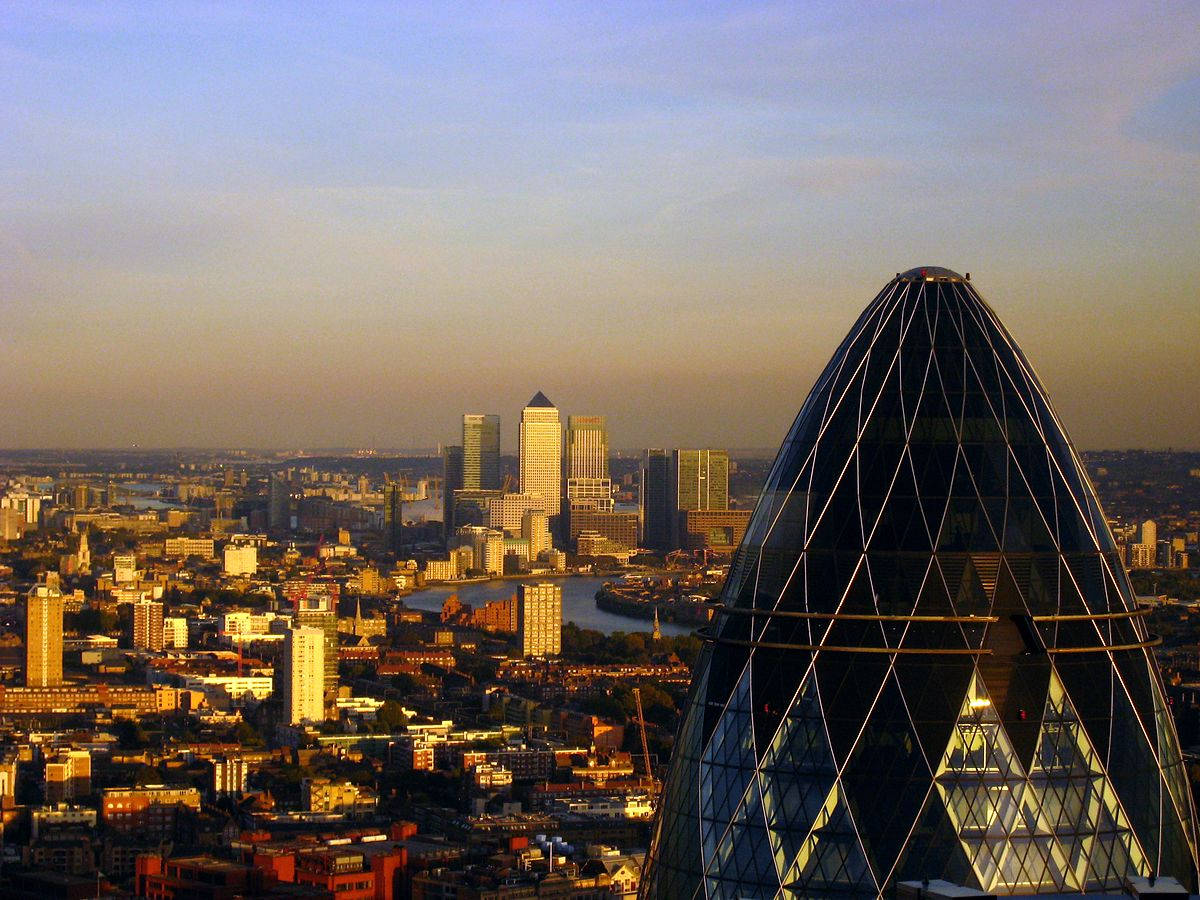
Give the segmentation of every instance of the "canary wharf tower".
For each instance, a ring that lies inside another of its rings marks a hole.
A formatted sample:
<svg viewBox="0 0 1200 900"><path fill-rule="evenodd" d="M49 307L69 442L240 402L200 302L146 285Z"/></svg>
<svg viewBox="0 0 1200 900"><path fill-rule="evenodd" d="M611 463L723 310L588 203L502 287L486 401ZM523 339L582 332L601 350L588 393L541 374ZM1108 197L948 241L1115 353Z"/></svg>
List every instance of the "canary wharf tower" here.
<svg viewBox="0 0 1200 900"><path fill-rule="evenodd" d="M923 268L897 275L867 307L820 376L778 454L724 588L723 606L706 636L671 763L642 892L652 898L749 898L888 895L898 881L938 879L1000 895L1120 890L1126 876L1168 875L1196 890L1193 805L1147 631L1093 489L1029 362L970 282L947 269Z"/></svg>

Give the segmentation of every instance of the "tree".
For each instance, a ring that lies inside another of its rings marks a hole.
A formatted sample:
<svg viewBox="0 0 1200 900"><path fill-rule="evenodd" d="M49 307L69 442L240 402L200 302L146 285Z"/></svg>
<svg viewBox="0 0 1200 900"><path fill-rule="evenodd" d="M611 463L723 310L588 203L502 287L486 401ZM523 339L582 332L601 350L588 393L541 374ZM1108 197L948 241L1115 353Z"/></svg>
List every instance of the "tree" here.
<svg viewBox="0 0 1200 900"><path fill-rule="evenodd" d="M383 706L376 712L376 721L386 729L386 733L393 733L397 728L407 724L408 718L404 712L402 704L394 700L384 700Z"/></svg>

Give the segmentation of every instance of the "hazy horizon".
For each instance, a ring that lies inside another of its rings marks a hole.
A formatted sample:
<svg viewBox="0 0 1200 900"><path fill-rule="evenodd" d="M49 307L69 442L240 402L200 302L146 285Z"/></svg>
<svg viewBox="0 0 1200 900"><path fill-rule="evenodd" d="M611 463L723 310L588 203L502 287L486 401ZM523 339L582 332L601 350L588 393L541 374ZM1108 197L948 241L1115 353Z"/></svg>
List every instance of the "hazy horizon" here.
<svg viewBox="0 0 1200 900"><path fill-rule="evenodd" d="M1191 399L1200 376L1200 5L1179 2L1147 11L1119 3L1017 7L988 3L545 6L524 3L417 9L353 2L336 9L231 3L5 4L1 7L0 290L6 317L0 345L0 445L9 448L429 447L457 442L462 412L500 413L504 449L515 449L519 408L540 389L567 414L608 415L611 445L777 448L813 382L860 311L897 270L930 264L967 272L1027 354L1079 448L1200 447L1200 410Z"/></svg>

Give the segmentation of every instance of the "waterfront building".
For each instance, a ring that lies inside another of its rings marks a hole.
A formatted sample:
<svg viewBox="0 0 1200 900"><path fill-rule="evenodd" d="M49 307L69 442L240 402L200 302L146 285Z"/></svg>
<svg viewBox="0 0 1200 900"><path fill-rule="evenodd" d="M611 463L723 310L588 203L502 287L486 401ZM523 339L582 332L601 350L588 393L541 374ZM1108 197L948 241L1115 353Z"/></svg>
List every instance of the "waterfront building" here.
<svg viewBox="0 0 1200 900"><path fill-rule="evenodd" d="M517 628L523 655L540 657L558 655L561 651L562 607L562 590L559 584L551 582L521 584L518 589L517 608Z"/></svg>
<svg viewBox="0 0 1200 900"><path fill-rule="evenodd" d="M487 524L489 528L503 531L511 535L520 535L524 515L530 511L535 510L551 514L558 506L548 509L545 504L545 498L539 495L523 493L504 493L488 500Z"/></svg>
<svg viewBox="0 0 1200 900"><path fill-rule="evenodd" d="M695 666L692 690L675 742L647 872L649 897L891 896L898 882L941 879L984 894L1120 892L1133 877L1174 877L1194 894L1197 882L1193 801L1149 634L1088 477L1028 360L970 283L946 269L919 269L896 276L868 306L823 372L783 443L725 583L720 609Z"/></svg>
<svg viewBox="0 0 1200 900"><path fill-rule="evenodd" d="M569 544L574 544L580 531L593 526L580 522L594 512L603 515L611 515L615 508L611 480L607 477L599 478L569 477L566 483L566 496L564 503L565 522L563 531ZM630 546L635 548L637 544L636 531L637 515L635 515L635 534Z"/></svg>
<svg viewBox="0 0 1200 900"><path fill-rule="evenodd" d="M26 621L25 648L26 652L25 685L31 687L44 687L60 685L63 681L63 622L64 600L62 593L55 585L38 584L28 593L26 603Z"/></svg>
<svg viewBox="0 0 1200 900"><path fill-rule="evenodd" d="M540 508L557 519L562 500L562 430L558 410L540 390L522 411L519 429L519 492L541 498L542 504Z"/></svg>
<svg viewBox="0 0 1200 900"><path fill-rule="evenodd" d="M672 534L672 522L675 516L670 493L670 459L663 449L649 448L644 451L639 497L639 510L642 546L660 552L666 552L675 548L671 546Z"/></svg>
<svg viewBox="0 0 1200 900"><path fill-rule="evenodd" d="M597 533L631 551L638 547L638 514L634 512L604 512L586 507L571 509L569 521L570 526L569 537L571 543L578 544L580 534L587 532Z"/></svg>
<svg viewBox="0 0 1200 900"><path fill-rule="evenodd" d="M500 464L500 419L498 415L464 414L462 420L462 488L480 490L497 490L501 487Z"/></svg>
<svg viewBox="0 0 1200 900"><path fill-rule="evenodd" d="M285 718L290 725L324 721L324 674L326 649L324 632L319 628L299 626L286 630L282 658L282 686Z"/></svg>
<svg viewBox="0 0 1200 900"><path fill-rule="evenodd" d="M491 575L503 575L504 532L480 526L465 526L457 530L457 540L460 547L469 547L471 551L471 566L476 569L480 569Z"/></svg>
<svg viewBox="0 0 1200 900"><path fill-rule="evenodd" d="M520 534L528 543L529 556L531 560L538 560L542 554L552 549L552 540L549 528L549 516L543 510L530 510L523 513Z"/></svg>
<svg viewBox="0 0 1200 900"><path fill-rule="evenodd" d="M728 509L724 510L688 510L680 513L680 548L692 551L707 550L725 554L733 552L741 543L750 519L751 510Z"/></svg>

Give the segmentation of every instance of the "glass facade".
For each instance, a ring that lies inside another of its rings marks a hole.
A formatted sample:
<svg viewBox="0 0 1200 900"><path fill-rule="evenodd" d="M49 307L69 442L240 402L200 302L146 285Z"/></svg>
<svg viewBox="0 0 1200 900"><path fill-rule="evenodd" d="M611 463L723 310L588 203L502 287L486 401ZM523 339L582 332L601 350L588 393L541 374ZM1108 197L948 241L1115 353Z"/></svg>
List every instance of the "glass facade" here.
<svg viewBox="0 0 1200 900"><path fill-rule="evenodd" d="M1195 891L1197 879L1192 800L1148 634L1089 480L1028 361L972 285L946 269L919 269L896 276L866 309L820 376L779 452L724 587L723 608L706 636L667 778L642 893L658 899L887 895L898 880L942 879L1001 895L1116 890L1127 875L1169 874Z"/></svg>

